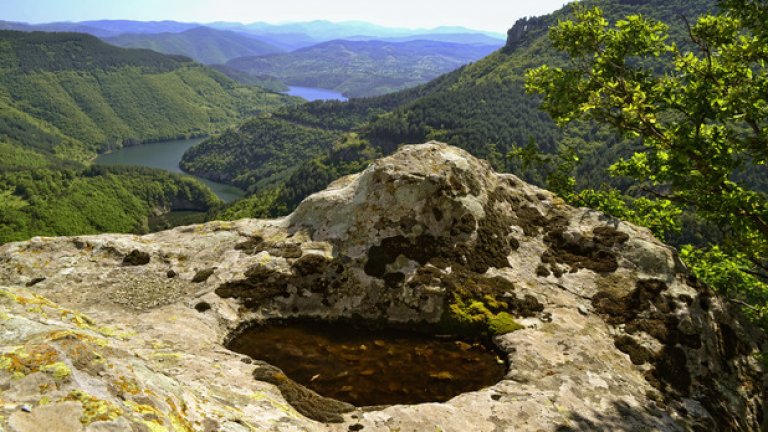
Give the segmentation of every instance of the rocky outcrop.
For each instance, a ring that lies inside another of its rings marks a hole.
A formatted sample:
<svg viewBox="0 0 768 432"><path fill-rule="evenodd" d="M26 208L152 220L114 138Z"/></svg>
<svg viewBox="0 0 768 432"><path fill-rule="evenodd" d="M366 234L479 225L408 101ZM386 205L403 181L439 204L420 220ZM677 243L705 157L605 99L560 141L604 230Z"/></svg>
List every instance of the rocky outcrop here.
<svg viewBox="0 0 768 432"><path fill-rule="evenodd" d="M532 34L544 34L555 21L550 14L545 16L535 17L525 17L517 20L513 26L507 31L507 40L503 50L505 52L512 52L526 39L530 40L529 36Z"/></svg>
<svg viewBox="0 0 768 432"><path fill-rule="evenodd" d="M252 430L385 431L748 430L762 429L765 384L758 356L762 336L740 321L724 302L690 277L673 249L655 240L648 231L588 209L571 208L551 193L524 183L515 176L493 173L488 164L443 143L407 146L305 200L292 215L282 219L207 223L143 236L111 235L35 239L0 247L0 343L0 387L3 391L0 420L9 431L32 431L55 420L63 430ZM366 320L446 331L490 332L507 357L509 372L497 385L440 403L366 408L344 408L312 421L290 404L299 402L303 414L312 415L307 400L323 400L282 377L279 371L224 349L223 342L246 322L289 317Z"/></svg>

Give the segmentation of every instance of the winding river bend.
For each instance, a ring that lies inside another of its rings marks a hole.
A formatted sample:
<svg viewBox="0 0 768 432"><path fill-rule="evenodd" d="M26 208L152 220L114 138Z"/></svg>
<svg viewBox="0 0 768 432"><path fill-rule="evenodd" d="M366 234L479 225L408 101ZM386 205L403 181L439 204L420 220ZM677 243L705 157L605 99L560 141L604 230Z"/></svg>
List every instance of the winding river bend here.
<svg viewBox="0 0 768 432"><path fill-rule="evenodd" d="M171 172L186 174L179 167L179 163L185 151L191 147L203 141L206 138L197 138L193 139L166 141L123 148L110 153L98 156L94 163L98 165L126 165L141 166L160 169ZM237 187L214 182L197 176L193 176L208 186L221 199L226 202L230 202L245 196L245 192Z"/></svg>
<svg viewBox="0 0 768 432"><path fill-rule="evenodd" d="M179 167L179 163L186 150L204 140L205 138L167 141L128 147L98 156L94 163L98 165L126 165L141 166L160 169L171 172L186 174ZM291 86L287 94L301 97L309 101L322 100L337 100L344 101L348 100L340 93L326 89ZM221 199L226 202L231 202L245 196L245 192L236 187L219 183L200 177L192 175L208 186Z"/></svg>

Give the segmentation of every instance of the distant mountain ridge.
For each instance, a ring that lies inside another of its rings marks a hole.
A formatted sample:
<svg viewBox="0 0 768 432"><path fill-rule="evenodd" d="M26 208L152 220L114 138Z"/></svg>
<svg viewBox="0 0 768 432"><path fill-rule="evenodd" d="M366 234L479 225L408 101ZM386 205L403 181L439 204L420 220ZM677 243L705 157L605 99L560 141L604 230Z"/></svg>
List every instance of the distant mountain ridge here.
<svg viewBox="0 0 768 432"><path fill-rule="evenodd" d="M103 39L104 41L114 45L126 48L142 48L149 49L166 54L175 54L187 56L205 64L222 64L234 58L250 56L256 56L283 52L283 49L260 40L255 37L232 31L215 29L201 26L179 32L168 32L152 34L146 33L128 33Z"/></svg>
<svg viewBox="0 0 768 432"><path fill-rule="evenodd" d="M80 22L59 22L35 24L21 23L23 22L0 21L0 30L33 31L60 32L72 32L85 33L100 37L111 37L126 33L141 33L146 34L168 32L180 32L201 26L200 24L192 23L184 23L173 21L153 21L113 20L93 20Z"/></svg>
<svg viewBox="0 0 768 432"><path fill-rule="evenodd" d="M240 58L229 61L225 66L254 75L264 75L273 76L291 85L326 88L341 92L350 97L373 96L421 84L470 62L483 58L497 49L499 45L472 45L424 40L401 42L334 40L282 54Z"/></svg>
<svg viewBox="0 0 768 432"><path fill-rule="evenodd" d="M144 34L179 33L203 26L220 30L226 30L258 36L259 40L271 44L288 51L322 42L338 39L407 41L405 40L425 39L449 42L465 42L446 35L463 35L466 39L476 38L468 43L494 43L503 42L505 35L497 33L460 27L438 27L431 29L390 28L360 21L334 22L319 20L315 21L279 24L272 24L261 22L247 24L230 22L189 23L170 21L94 20L79 22L59 22L38 24L4 21L0 21L0 30L64 32L77 32L86 33L103 38L110 38L125 34Z"/></svg>
<svg viewBox="0 0 768 432"><path fill-rule="evenodd" d="M393 28L360 21L333 22L325 20L314 20L316 21L279 24L273 24L261 22L247 24L216 22L207 25L211 27L242 31L257 34L268 33L272 34L293 33L304 34L319 41L324 41L354 37L365 36L379 39L404 37L433 34L481 34L491 38L504 39L504 34L470 29L463 27L450 27L446 26L426 29Z"/></svg>

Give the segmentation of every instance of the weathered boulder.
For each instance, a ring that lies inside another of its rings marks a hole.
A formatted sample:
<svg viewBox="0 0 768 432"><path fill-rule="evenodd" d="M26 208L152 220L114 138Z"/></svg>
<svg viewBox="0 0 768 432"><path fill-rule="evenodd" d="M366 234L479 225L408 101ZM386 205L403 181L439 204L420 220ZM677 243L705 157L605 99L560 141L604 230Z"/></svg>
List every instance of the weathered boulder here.
<svg viewBox="0 0 768 432"><path fill-rule="evenodd" d="M488 164L443 143L406 146L360 173L340 180L305 200L292 215L282 219L208 223L142 236L108 235L37 239L0 246L0 378L2 427L22 432L59 414L71 430L254 430L383 431L748 430L762 430L766 382L757 356L764 337L742 321L726 303L690 277L673 249L659 242L646 230L587 209L570 208L553 194L492 170ZM301 404L301 413L311 412L307 401L324 401L291 382L273 380L280 373L227 350L222 345L235 330L254 320L294 317L376 320L402 326L426 326L442 331L484 331L493 333L510 366L506 378L492 387L458 396L449 402L355 409L344 404L323 416L343 423L323 423L303 417L290 403Z"/></svg>

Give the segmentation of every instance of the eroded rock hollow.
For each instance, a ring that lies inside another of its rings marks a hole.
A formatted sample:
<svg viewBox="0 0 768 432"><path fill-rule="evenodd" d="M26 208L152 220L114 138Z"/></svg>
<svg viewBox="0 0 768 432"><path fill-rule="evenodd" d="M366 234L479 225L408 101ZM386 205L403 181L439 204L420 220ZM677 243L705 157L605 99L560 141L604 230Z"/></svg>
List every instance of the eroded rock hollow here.
<svg viewBox="0 0 768 432"><path fill-rule="evenodd" d="M672 249L659 242L646 230L587 209L572 208L551 193L527 184L512 175L494 173L488 164L459 149L435 142L406 147L306 199L292 215L281 219L207 223L143 236L109 235L35 239L0 247L0 388L2 392L0 423L11 432L41 430L53 423L61 430L262 430L467 431L664 430L762 430L765 384L757 354L763 339L718 297L690 277ZM358 320L451 334L492 335L510 368L498 384L439 403L361 408L326 399L296 384L275 367L224 349L227 338L249 323L294 317L331 320Z"/></svg>

